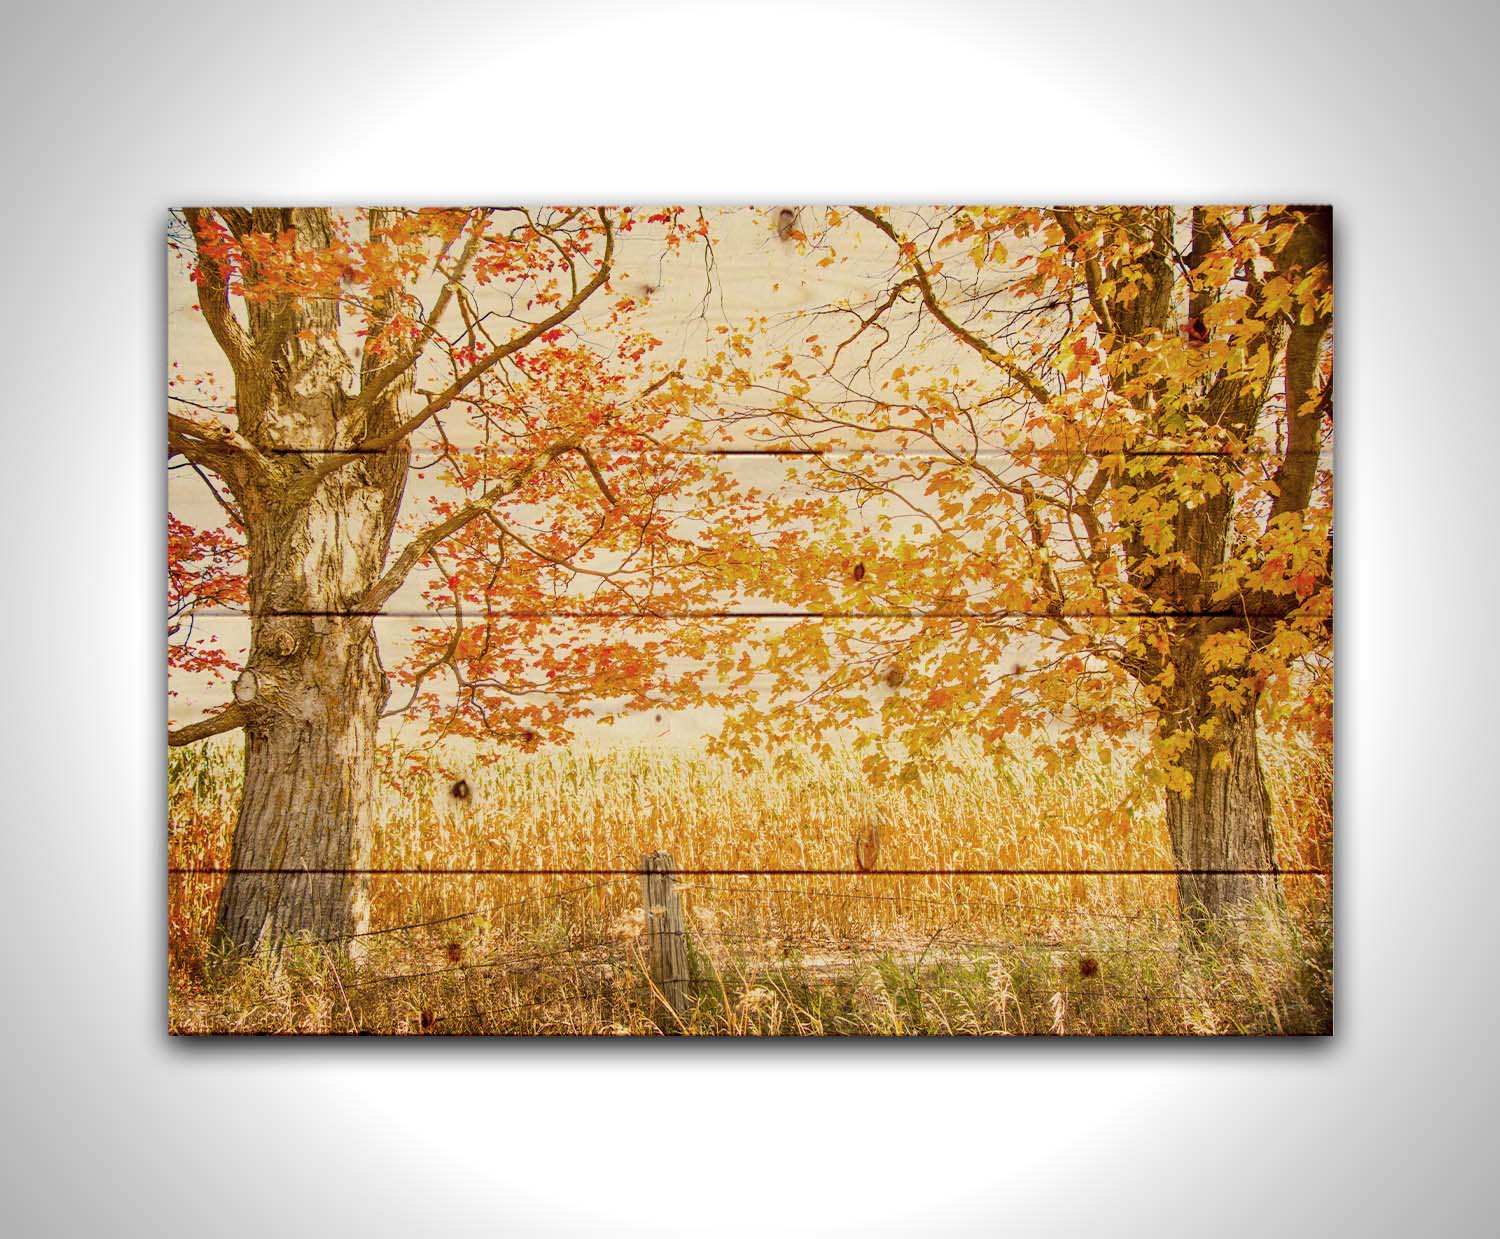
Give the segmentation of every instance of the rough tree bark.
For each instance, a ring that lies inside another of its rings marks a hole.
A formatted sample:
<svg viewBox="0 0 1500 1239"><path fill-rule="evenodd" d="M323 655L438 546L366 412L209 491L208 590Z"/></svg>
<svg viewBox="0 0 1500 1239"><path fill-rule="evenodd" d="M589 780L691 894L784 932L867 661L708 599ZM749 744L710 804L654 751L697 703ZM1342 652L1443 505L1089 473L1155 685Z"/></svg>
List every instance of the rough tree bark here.
<svg viewBox="0 0 1500 1239"><path fill-rule="evenodd" d="M197 276L202 314L235 374L235 426L168 413L168 448L219 474L235 498L248 543L251 643L233 701L217 715L169 734L170 745L188 744L238 727L245 730L244 787L215 931L219 947L237 954L276 949L290 935L341 938L366 928L368 877L349 871L368 868L372 845L377 728L389 692L374 636L373 618L428 552L566 452L588 452L566 435L415 539L387 563L410 458L410 435L501 362L572 316L609 279L614 235L604 211L596 213L605 241L603 256L586 281L575 271L570 296L547 315L456 373L451 384L404 420L400 402L412 389L413 369L482 240L483 216L469 224L462 252L441 269L448 280L428 311L427 324L412 342L363 347L357 368L340 340L340 294L315 282L285 293L244 296L242 321L233 305L230 274L214 255L213 238L225 230L241 243L253 234L307 252L313 270L336 238L329 211L229 208L184 211L199 246ZM395 289L363 298L366 337L378 340L402 307ZM375 208L367 214L371 238L387 235L395 213ZM242 247L244 285L257 282L252 247Z"/></svg>
<svg viewBox="0 0 1500 1239"><path fill-rule="evenodd" d="M404 441L326 468L336 454L396 428L404 382L383 382L377 362L367 356L360 375L339 342L340 309L333 297L284 297L247 304L247 333L225 316L215 330L235 366L238 431L257 451L228 456L219 466L239 501L249 545L250 654L233 690L245 733L244 780L228 875L217 913L216 945L235 954L273 948L292 933L338 938L367 928L368 877L347 871L367 868L372 848L376 729L389 692L366 603L382 574L404 487L409 451ZM234 231L295 232L299 248L326 249L332 237L326 210L235 212L220 212ZM203 292L206 314L223 305L212 271Z"/></svg>
<svg viewBox="0 0 1500 1239"><path fill-rule="evenodd" d="M368 615L359 613L384 565L404 486L408 456L404 447L354 461L310 485L321 452L284 455L284 486L249 489L241 499L249 537L249 595L252 617L250 657L235 687L236 700L246 707L244 788L234 838L232 869L366 869L371 851L376 731L389 691ZM367 877L345 873L273 875L231 873L221 899L216 930L221 947L250 952L296 932L331 938L367 929ZM345 421L340 415L352 373L333 336L333 324L325 324L312 351L293 344L288 365L274 367L264 390L247 394L265 408L241 407L241 418L276 424L293 442L331 442Z"/></svg>
<svg viewBox="0 0 1500 1239"><path fill-rule="evenodd" d="M1238 706L1212 705L1202 664L1202 640L1207 631L1243 630L1264 640L1275 612L1291 609L1286 598L1240 599L1240 615L1229 615L1211 598L1215 574L1226 561L1235 513L1232 485L1194 505L1183 505L1176 514L1172 547L1186 557L1179 568L1160 570L1149 546L1136 538L1126 549L1130 581L1160 606L1181 615L1215 618L1185 621L1171 639L1170 652L1129 668L1146 685L1157 683L1164 669L1172 671L1158 726L1165 739L1184 733L1190 736L1180 762L1190 781L1187 792L1169 792L1166 809L1175 862L1182 869L1275 870L1276 863L1269 800L1257 748L1257 693L1252 690ZM1320 350L1331 323L1322 314L1294 322L1268 322L1269 347L1283 348L1289 450L1281 463L1271 516L1306 509L1316 473L1321 408L1312 395ZM1137 273L1146 292L1124 299L1107 292L1095 268L1087 270L1088 295L1107 339L1148 343L1174 332L1172 212L1161 211L1150 230L1141 229ZM1230 915L1254 902L1280 903L1280 886L1275 874L1187 874L1178 876L1179 910L1191 921L1203 922ZM1199 423L1247 443L1267 402L1273 370L1257 381L1223 372L1206 383L1192 411ZM1296 227L1274 263L1277 273L1296 279L1331 261L1331 229L1327 211L1295 211ZM1221 240L1218 228L1202 210L1194 212L1189 267L1196 268ZM1188 323L1201 334L1217 293L1188 283ZM1071 211L1054 212L1070 244L1078 244L1081 232ZM1163 480L1158 470L1148 466L1126 484L1147 488ZM1132 401L1149 416L1157 393L1146 387ZM1118 376L1127 381L1135 376L1123 365Z"/></svg>
<svg viewBox="0 0 1500 1239"><path fill-rule="evenodd" d="M1258 753L1257 693L1252 690L1240 706L1214 705L1209 696L1209 678L1203 667L1203 639L1208 631L1224 632L1257 626L1249 617L1215 614L1210 618L1180 620L1167 657L1151 667L1146 683L1158 683L1162 668L1169 665L1172 675L1157 726L1165 740L1184 732L1189 738L1179 763L1191 782L1187 793L1168 792L1165 811L1176 865L1184 871L1177 878L1179 909L1184 918L1199 925L1236 914L1254 902L1279 907L1281 891L1275 872L1202 874L1191 870L1274 871L1276 863L1269 797ZM1206 584L1226 559L1234 506L1228 488L1190 509L1185 507L1176 517L1174 545L1187 553L1193 568L1161 574L1150 581L1155 596L1186 612L1219 613L1225 608L1212 602Z"/></svg>
<svg viewBox="0 0 1500 1239"><path fill-rule="evenodd" d="M1180 912L1189 922L1202 925L1257 903L1272 908L1280 906L1281 890L1274 870L1276 862L1270 803L1258 752L1256 710L1253 702L1235 711L1209 704L1203 674L1189 665L1166 705L1160 725L1167 738L1184 731L1189 738L1179 763L1190 781L1188 791L1167 793L1166 811L1175 862L1183 871L1177 879ZM1196 663L1196 645L1178 651L1178 665ZM1239 870L1234 873L1200 873L1192 870Z"/></svg>
<svg viewBox="0 0 1500 1239"><path fill-rule="evenodd" d="M388 690L368 618L281 617L257 621L251 660L235 689L255 710L245 728L244 786L233 842L231 868L218 909L216 935L220 948L243 953L271 945L296 932L320 938L340 937L368 928L368 877L345 871L369 867L372 841L371 806L374 802L376 729Z"/></svg>

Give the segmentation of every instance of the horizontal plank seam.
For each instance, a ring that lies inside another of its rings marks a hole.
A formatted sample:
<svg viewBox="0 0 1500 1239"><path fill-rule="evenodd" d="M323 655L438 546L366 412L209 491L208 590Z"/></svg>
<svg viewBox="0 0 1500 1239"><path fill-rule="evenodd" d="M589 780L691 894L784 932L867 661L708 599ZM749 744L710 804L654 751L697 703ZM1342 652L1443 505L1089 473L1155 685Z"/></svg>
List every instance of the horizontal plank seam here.
<svg viewBox="0 0 1500 1239"><path fill-rule="evenodd" d="M484 867L441 869L404 867L346 868L291 868L212 866L168 866L169 875L400 876L646 876L668 871L676 876L858 876L862 877L1091 876L1331 876L1331 868L1018 868L881 869L827 868L814 869L782 868L677 868L667 871L632 868L536 868Z"/></svg>
<svg viewBox="0 0 1500 1239"><path fill-rule="evenodd" d="M491 619L689 620L694 619L828 619L851 620L876 619L916 620L997 619L1140 619L1161 618L1192 619L1216 618L1285 619L1294 617L1283 611L1216 610L1020 611L961 612L855 611L726 611L631 612L560 610L495 610L488 613ZM255 618L446 618L448 611L373 610L289 610L242 611L215 608L197 610L199 616ZM1294 618L1325 619L1332 617L1305 613Z"/></svg>
<svg viewBox="0 0 1500 1239"><path fill-rule="evenodd" d="M1322 455L1327 448L1288 448L1278 451L1263 449L1090 448L1086 449L1042 446L1022 448L983 448L971 453L959 451L958 457L939 448L922 449L867 446L832 448L700 448L663 446L635 449L625 454L748 457L836 457L865 455L927 457L959 463L972 459L1035 457L1040 456L1154 458L1170 457L1278 460L1289 456ZM389 455L402 449L283 447L261 447L264 455L327 456Z"/></svg>

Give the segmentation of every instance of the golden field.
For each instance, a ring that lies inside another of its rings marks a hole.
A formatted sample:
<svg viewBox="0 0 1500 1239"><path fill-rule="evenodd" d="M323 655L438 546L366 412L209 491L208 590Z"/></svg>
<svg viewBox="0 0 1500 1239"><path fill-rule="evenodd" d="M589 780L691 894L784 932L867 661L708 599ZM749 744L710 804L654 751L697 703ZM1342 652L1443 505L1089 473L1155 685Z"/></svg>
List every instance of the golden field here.
<svg viewBox="0 0 1500 1239"><path fill-rule="evenodd" d="M1038 761L996 762L958 742L938 768L905 785L869 786L854 760L797 758L789 768L746 775L698 751L640 747L550 750L456 771L392 746L382 756L389 781L380 803L373 867L398 869L634 869L648 852L665 849L682 869L852 869L877 838L874 871L839 875L707 875L682 878L694 995L681 1018L664 1016L643 967L641 882L634 875L400 875L371 879L371 933L355 943L301 943L272 960L222 968L209 947L219 877L169 876L169 1026L177 1033L629 1034L668 1031L713 1034L1322 1034L1332 1028L1332 924L1327 878L1284 877L1285 911L1253 910L1209 939L1183 939L1172 877L894 876L880 869L1172 867L1159 793L1125 760L1083 760L1050 772ZM169 866L227 865L241 772L238 743L220 740L169 754ZM1325 868L1331 864L1331 754L1292 736L1266 741L1263 752L1282 868ZM448 794L460 773L470 787L464 801Z"/></svg>

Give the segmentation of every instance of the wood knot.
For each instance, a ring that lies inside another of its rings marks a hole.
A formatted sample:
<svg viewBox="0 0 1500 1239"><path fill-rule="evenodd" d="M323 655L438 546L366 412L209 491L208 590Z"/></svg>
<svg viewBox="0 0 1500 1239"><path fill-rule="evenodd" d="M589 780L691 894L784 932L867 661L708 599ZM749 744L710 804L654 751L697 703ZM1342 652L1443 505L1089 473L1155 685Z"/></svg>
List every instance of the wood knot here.
<svg viewBox="0 0 1500 1239"><path fill-rule="evenodd" d="M906 675L904 668L899 663L892 665L883 678L886 685L892 689L899 688L904 682Z"/></svg>
<svg viewBox="0 0 1500 1239"><path fill-rule="evenodd" d="M790 207L781 207L776 214L776 230L779 240L788 241L796 227L799 212L795 209Z"/></svg>
<svg viewBox="0 0 1500 1239"><path fill-rule="evenodd" d="M263 653L279 658L288 658L298 651L302 644L296 621L285 617L274 617L266 621L257 643Z"/></svg>
<svg viewBox="0 0 1500 1239"><path fill-rule="evenodd" d="M471 791L470 786L465 779L461 778L454 782L449 792L454 799L460 801L467 801L471 796Z"/></svg>

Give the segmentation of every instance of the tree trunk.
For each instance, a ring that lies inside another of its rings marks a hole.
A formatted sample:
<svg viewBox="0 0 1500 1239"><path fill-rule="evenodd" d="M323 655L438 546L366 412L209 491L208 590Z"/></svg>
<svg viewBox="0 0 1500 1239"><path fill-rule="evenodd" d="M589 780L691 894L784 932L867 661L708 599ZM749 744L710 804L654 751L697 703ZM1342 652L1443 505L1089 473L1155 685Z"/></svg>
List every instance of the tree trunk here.
<svg viewBox="0 0 1500 1239"><path fill-rule="evenodd" d="M284 485L243 496L250 555L251 651L234 693L246 712L244 785L231 856L232 872L222 893L216 935L221 946L237 953L276 948L287 936L341 937L367 928L368 878L345 870L368 868L372 842L377 730L389 691L364 598L382 571L403 489L408 455L404 448L348 463L307 490L301 479L318 464L318 454L283 456Z"/></svg>
<svg viewBox="0 0 1500 1239"><path fill-rule="evenodd" d="M372 845L377 731L389 690L373 634L371 590L381 577L405 483L410 449L404 444L354 457L324 474L327 453L344 451L399 425L399 400L410 385L410 366L393 381L381 376L382 359L367 350L358 371L340 341L340 297L310 294L245 297L245 331L226 310L216 331L235 368L238 432L259 449L258 463L231 466L225 478L239 503L248 543L251 650L235 688L246 732L243 792L215 931L219 945L236 953L276 948L288 936L343 937L367 926L368 876L349 871L368 868ZM224 215L238 232L293 237L296 249L314 255L330 249L336 231L326 209L258 209ZM375 333L398 309L397 297L375 296L366 329ZM211 293L225 299L224 275L210 262ZM372 237L387 225L384 212L370 212ZM355 394L378 380L376 395L362 402Z"/></svg>
<svg viewBox="0 0 1500 1239"><path fill-rule="evenodd" d="M232 870L223 890L216 933L221 946L237 953L277 948L287 936L341 937L367 928L368 877L345 871L368 868L371 853L377 731L389 691L373 631L373 615L360 613L360 599L380 574L402 490L407 455L402 451L351 463L323 481L310 496L251 495L245 501L250 547L251 651L233 691L246 712L244 783L232 851Z"/></svg>
<svg viewBox="0 0 1500 1239"><path fill-rule="evenodd" d="M368 868L372 845L377 732L389 688L363 598L382 570L403 488L408 453L403 449L350 462L303 495L297 481L319 458L288 457L286 486L277 492L247 494L243 500L250 546L251 651L234 691L246 714L244 784L232 850L232 870L224 888L217 917L219 945L237 953L276 948L287 936L341 937L367 928L368 878L346 870Z"/></svg>
<svg viewBox="0 0 1500 1239"><path fill-rule="evenodd" d="M368 868L371 856L376 730L389 691L368 617L275 617L257 621L252 662L236 685L236 695L256 708L246 730L244 785L232 850L233 870L227 881L219 905L216 935L220 946L238 954L276 948L289 935L304 934L321 939L354 934L368 928L368 876L345 871Z"/></svg>
<svg viewBox="0 0 1500 1239"><path fill-rule="evenodd" d="M1201 713L1193 719L1196 730L1212 719L1212 739L1194 736L1180 760L1192 783L1188 792L1168 792L1167 817L1176 865L1183 870L1270 870L1276 866L1269 800L1258 755L1254 704L1236 713ZM1177 877L1181 915L1197 925L1230 915L1258 901L1278 903L1281 889L1274 874L1188 872Z"/></svg>

